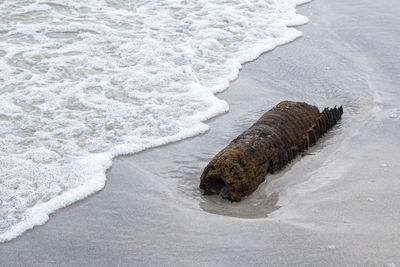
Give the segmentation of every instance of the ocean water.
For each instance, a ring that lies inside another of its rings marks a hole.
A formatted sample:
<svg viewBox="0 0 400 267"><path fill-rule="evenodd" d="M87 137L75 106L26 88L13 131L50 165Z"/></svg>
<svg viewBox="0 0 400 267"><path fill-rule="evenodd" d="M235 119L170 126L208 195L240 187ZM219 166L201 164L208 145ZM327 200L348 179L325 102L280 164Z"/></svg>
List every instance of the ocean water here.
<svg viewBox="0 0 400 267"><path fill-rule="evenodd" d="M230 81L236 78L243 63L255 59L262 53L298 38L302 33L292 27L306 23L308 18L296 13L295 6L308 1L280 0L230 0L166 1L146 0L131 1L119 0L90 0L86 1L64 0L47 1L33 0L0 1L0 242L10 240L36 225L44 224L52 212L88 196L104 187L106 170L110 167L112 158L118 155L132 153L192 136L209 130L204 121L228 110L228 104L213 95L227 88Z"/></svg>

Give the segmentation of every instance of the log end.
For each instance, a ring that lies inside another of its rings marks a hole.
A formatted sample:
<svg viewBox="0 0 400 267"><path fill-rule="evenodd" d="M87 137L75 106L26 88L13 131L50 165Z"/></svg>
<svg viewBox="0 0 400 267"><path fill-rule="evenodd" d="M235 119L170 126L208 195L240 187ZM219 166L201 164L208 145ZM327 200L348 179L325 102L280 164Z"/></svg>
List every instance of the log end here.
<svg viewBox="0 0 400 267"><path fill-rule="evenodd" d="M248 187L244 181L247 181L248 177L245 166L240 165L246 162L248 166L250 159L246 159L246 155L235 146L225 149L216 155L210 162L204 170L201 176L200 187L204 192L204 194L219 194L222 198L232 201L230 202L240 201Z"/></svg>
<svg viewBox="0 0 400 267"><path fill-rule="evenodd" d="M236 201L240 201L241 197L239 193L234 191L235 183L238 181L232 177L224 171L225 167L219 164L224 162L214 162L209 164L203 172L201 179L200 187L206 195L219 194L222 198L227 199L232 202Z"/></svg>

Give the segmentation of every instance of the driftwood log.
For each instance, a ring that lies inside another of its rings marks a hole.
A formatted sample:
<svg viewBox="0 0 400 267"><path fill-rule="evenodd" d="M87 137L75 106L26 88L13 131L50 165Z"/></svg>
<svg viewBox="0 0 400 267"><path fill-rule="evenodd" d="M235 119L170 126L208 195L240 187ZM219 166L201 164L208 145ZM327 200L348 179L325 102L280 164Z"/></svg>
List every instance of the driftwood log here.
<svg viewBox="0 0 400 267"><path fill-rule="evenodd" d="M245 196L255 191L260 184L265 181L267 173L272 173L283 168L297 155L306 150L311 146L340 119L343 112L343 107L326 108L321 112L314 106L301 102L283 101L267 112L253 125L234 140L225 148L216 155L205 168L201 177L200 187L206 195L219 193L222 197L232 201L239 201Z"/></svg>

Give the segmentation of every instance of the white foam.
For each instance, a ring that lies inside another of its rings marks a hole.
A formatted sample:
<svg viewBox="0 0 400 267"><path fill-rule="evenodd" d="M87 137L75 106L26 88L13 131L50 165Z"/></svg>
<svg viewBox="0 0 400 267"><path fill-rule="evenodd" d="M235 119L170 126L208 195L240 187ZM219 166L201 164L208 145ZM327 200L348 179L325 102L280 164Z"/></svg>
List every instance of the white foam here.
<svg viewBox="0 0 400 267"><path fill-rule="evenodd" d="M171 0L159 1L92 0L84 1L59 0L50 2L22 0L14 3L6 2L0 4L0 222L0 242L12 239L28 229L46 222L49 214L101 189L105 183L105 172L110 166L113 157L176 141L207 131L208 126L201 122L228 110L228 104L215 97L215 93L226 89L230 81L236 78L243 63L256 58L262 53L302 36L298 30L288 27L307 23L307 18L295 13L295 5L309 1L288 0L250 1L235 0L225 1L216 0L180 1Z"/></svg>

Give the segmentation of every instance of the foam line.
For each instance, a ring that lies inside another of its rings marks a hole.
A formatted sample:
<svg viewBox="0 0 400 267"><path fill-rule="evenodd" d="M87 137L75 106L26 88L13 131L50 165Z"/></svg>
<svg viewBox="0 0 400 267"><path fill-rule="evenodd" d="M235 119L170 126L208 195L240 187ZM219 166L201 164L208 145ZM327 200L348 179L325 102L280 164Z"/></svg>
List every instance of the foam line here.
<svg viewBox="0 0 400 267"><path fill-rule="evenodd" d="M307 23L307 17L296 14L294 6L308 1L278 0L263 1L215 0L182 1L150 1L60 0L48 2L37 0L0 3L0 71L0 213L0 242L8 241L37 225L45 223L52 212L93 194L105 186L105 171L111 166L112 158L118 155L127 154L187 138L207 131L208 127L203 122L228 110L228 104L213 95L228 88L229 81L236 78L243 63L253 60L265 52L301 37L301 32L291 27Z"/></svg>

